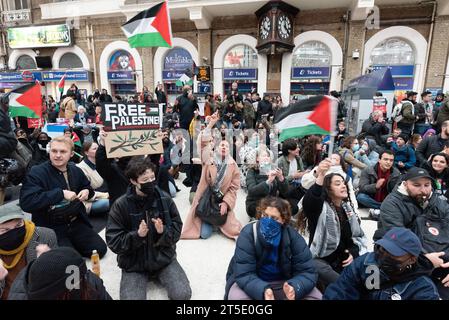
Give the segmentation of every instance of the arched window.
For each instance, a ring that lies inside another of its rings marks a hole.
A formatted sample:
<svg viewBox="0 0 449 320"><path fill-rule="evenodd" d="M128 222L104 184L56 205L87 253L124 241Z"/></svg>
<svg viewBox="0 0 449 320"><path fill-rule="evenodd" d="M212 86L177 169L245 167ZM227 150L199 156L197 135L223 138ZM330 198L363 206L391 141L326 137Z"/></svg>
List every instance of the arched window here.
<svg viewBox="0 0 449 320"><path fill-rule="evenodd" d="M225 55L224 68L257 68L258 66L257 56L257 52L251 47L247 45L237 45L230 49Z"/></svg>
<svg viewBox="0 0 449 320"><path fill-rule="evenodd" d="M37 68L36 64L35 59L28 55L22 55L17 59L16 66L18 70L35 69Z"/></svg>
<svg viewBox="0 0 449 320"><path fill-rule="evenodd" d="M59 62L59 68L64 69L68 69L83 68L83 64L80 58L76 54L69 52L70 53L65 53L61 58Z"/></svg>
<svg viewBox="0 0 449 320"><path fill-rule="evenodd" d="M403 40L396 38L391 38L382 42L375 47L372 52L370 57L371 65L387 65L391 66L396 65L414 65L415 61L415 54L414 50L411 45L407 42Z"/></svg>
<svg viewBox="0 0 449 320"><path fill-rule="evenodd" d="M327 67L331 65L332 55L330 50L324 43L317 41L310 41L305 43L300 46L294 51L293 56L292 67Z"/></svg>

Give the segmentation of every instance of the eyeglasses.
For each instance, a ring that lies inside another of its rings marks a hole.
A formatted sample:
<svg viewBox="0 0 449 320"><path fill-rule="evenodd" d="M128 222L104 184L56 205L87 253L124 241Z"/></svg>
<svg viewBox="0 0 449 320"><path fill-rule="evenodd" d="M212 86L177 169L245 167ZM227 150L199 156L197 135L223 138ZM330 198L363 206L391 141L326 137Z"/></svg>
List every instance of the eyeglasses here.
<svg viewBox="0 0 449 320"><path fill-rule="evenodd" d="M24 220L22 219L12 228L0 228L0 234L4 234L14 229L22 227L24 224Z"/></svg>

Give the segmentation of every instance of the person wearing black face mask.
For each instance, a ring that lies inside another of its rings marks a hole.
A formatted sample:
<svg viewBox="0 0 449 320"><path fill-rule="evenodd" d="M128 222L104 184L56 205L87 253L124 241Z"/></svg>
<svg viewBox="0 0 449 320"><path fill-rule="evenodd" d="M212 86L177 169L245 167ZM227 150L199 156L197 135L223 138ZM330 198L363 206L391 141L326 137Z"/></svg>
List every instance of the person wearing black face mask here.
<svg viewBox="0 0 449 320"><path fill-rule="evenodd" d="M47 151L47 146L51 139L45 132L41 132L38 136L37 139L32 141L31 145L33 149L33 154L32 159L30 163L30 167L41 164L49 160L49 155Z"/></svg>
<svg viewBox="0 0 449 320"><path fill-rule="evenodd" d="M118 265L122 270L122 275L120 287L120 300L146 300L147 284L149 277L155 277L159 279L163 286L167 289L168 297L175 300L188 300L191 296L191 288L186 275L176 258L176 244L179 240L183 224L176 206L171 197L156 185L155 167L149 158L135 157L129 163L126 171L126 175L131 183L126 194L116 200L110 211L106 232L106 238L107 244L112 251L118 255Z"/></svg>
<svg viewBox="0 0 449 320"><path fill-rule="evenodd" d="M422 255L423 248L419 239L413 232L408 229L400 227L395 227L385 234L383 238L375 242L375 253L368 253L359 257L348 267L342 273L336 282L328 286L323 298L329 300L439 300L438 291L430 277L433 267L431 262Z"/></svg>
<svg viewBox="0 0 449 320"><path fill-rule="evenodd" d="M7 300L12 284L22 269L26 267L27 263L35 259L37 255L37 250L39 245L45 245L45 248L52 248L56 247L57 242L55 233L49 229L35 226L33 222L29 221L25 221L23 213L10 211L6 213L7 209L0 212L0 300ZM7 271L5 276L5 270Z"/></svg>

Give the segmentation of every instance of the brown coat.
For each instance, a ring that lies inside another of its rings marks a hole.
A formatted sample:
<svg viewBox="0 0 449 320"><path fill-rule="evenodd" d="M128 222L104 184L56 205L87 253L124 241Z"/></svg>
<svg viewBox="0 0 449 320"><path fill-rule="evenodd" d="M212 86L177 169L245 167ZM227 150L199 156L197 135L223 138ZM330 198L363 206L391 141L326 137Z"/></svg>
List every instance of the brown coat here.
<svg viewBox="0 0 449 320"><path fill-rule="evenodd" d="M59 114L59 118L65 118L69 120L75 119L74 118L77 112L77 109L75 101L72 97L66 97L63 101L61 105Z"/></svg>
<svg viewBox="0 0 449 320"><path fill-rule="evenodd" d="M237 192L240 187L240 173L237 165L234 160L230 162L220 190L221 190L224 195L223 201L228 205L228 216L225 224L219 227L225 236L236 239L238 236L242 227L241 223L237 219L233 210L236 204ZM203 166L202 175L190 210L185 221L181 236L181 239L199 239L202 221L194 215L199 202L208 185L212 185L217 176L217 167L213 164L205 164Z"/></svg>

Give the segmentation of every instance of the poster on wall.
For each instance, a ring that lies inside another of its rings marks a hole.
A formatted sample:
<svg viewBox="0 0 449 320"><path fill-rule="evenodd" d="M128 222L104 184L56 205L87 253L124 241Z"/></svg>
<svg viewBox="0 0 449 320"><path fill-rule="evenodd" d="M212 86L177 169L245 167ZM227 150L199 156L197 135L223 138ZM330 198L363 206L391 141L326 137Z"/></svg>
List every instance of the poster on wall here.
<svg viewBox="0 0 449 320"><path fill-rule="evenodd" d="M380 110L384 115L384 117L386 117L387 111L387 99L383 97L374 97L373 100L373 112Z"/></svg>
<svg viewBox="0 0 449 320"><path fill-rule="evenodd" d="M108 158L118 158L128 156L156 154L163 153L162 138L159 130L162 120L162 116L158 104L104 104L101 118L103 122L104 129L108 134L105 140L105 145Z"/></svg>
<svg viewBox="0 0 449 320"><path fill-rule="evenodd" d="M132 55L128 52L124 50L118 50L110 57L108 68L109 66L109 71L131 71L135 70L135 61Z"/></svg>
<svg viewBox="0 0 449 320"><path fill-rule="evenodd" d="M31 48L52 47L57 47L70 46L72 43L70 28L67 24L61 24L59 25L33 26L31 27L7 28L7 40L11 49Z"/></svg>

